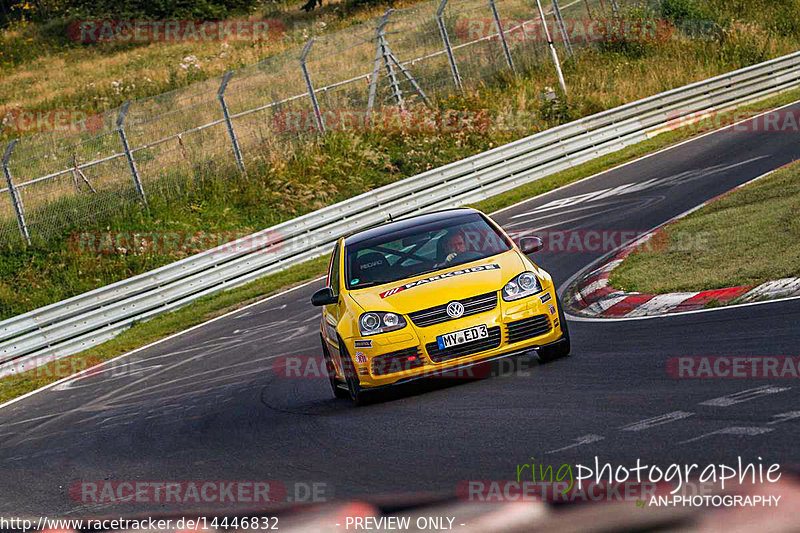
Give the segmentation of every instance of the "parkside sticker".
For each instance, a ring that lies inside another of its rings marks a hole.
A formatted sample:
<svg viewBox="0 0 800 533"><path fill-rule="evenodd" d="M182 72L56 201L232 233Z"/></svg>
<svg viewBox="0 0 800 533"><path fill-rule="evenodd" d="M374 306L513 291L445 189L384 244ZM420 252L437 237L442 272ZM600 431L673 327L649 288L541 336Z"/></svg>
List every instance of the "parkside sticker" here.
<svg viewBox="0 0 800 533"><path fill-rule="evenodd" d="M384 299L407 289L438 280L482 271L500 269L499 264L488 264L454 271L433 276L414 281L388 290L379 295Z"/></svg>

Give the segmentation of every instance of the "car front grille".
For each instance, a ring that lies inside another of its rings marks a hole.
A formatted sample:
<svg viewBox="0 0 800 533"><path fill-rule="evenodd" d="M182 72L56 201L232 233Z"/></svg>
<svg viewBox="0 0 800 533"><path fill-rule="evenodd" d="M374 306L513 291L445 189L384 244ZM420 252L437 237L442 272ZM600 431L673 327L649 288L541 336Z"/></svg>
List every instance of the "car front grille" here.
<svg viewBox="0 0 800 533"><path fill-rule="evenodd" d="M372 373L375 375L385 375L404 371L419 367L424 365L418 346L409 348L373 357L371 361Z"/></svg>
<svg viewBox="0 0 800 533"><path fill-rule="evenodd" d="M422 310L410 313L409 316L414 324L419 327L425 327L455 319L448 315L446 311L449 301L448 303ZM467 316L476 314L495 309L498 301L497 292L488 293L464 299L458 300L464 307L464 312L462 316Z"/></svg>
<svg viewBox="0 0 800 533"><path fill-rule="evenodd" d="M471 342L447 348L440 350L437 342L434 342L426 344L426 350L431 360L437 363L443 362L452 359L468 356L481 352L497 348L501 343L501 332L500 327L493 327L488 329L489 336L483 339L479 339Z"/></svg>
<svg viewBox="0 0 800 533"><path fill-rule="evenodd" d="M551 325L547 315L540 315L509 323L506 325L509 344L540 336L550 331Z"/></svg>

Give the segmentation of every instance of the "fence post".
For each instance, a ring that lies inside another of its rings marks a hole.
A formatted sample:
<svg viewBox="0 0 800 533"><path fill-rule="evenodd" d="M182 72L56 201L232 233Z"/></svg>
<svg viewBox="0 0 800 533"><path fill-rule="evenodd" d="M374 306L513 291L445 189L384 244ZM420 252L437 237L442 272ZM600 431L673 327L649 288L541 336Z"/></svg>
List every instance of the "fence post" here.
<svg viewBox="0 0 800 533"><path fill-rule="evenodd" d="M571 43L564 20L562 16L558 2L558 0L552 0L554 12L559 26L560 32L565 43L568 52L570 56L574 56L573 47L572 49Z"/></svg>
<svg viewBox="0 0 800 533"><path fill-rule="evenodd" d="M376 55L374 60L373 69L370 78L366 116L371 126L372 124L372 112L374 105L376 94L379 73L382 60L382 48L379 41L380 36L383 32L388 20L391 9L387 9L387 11L382 15L381 19L376 28Z"/></svg>
<svg viewBox="0 0 800 533"><path fill-rule="evenodd" d="M12 203L17 220L19 229L26 244L31 245L31 240L25 218L23 204L16 188L13 183L10 171L8 165L11 155L18 139L14 139L9 144L6 149L2 159L2 166L11 198Z"/></svg>
<svg viewBox="0 0 800 533"><path fill-rule="evenodd" d="M505 37L497 9L496 10L495 0L490 0L490 5L500 38L501 43L506 60L508 65L512 72L516 74L512 59Z"/></svg>
<svg viewBox="0 0 800 533"><path fill-rule="evenodd" d="M224 75L220 86L218 90L217 96L221 106L229 135L232 143L234 153L239 170L245 175L245 168L243 164L242 156L237 138L235 134L232 122L225 99L225 91L228 83L233 74L233 71L227 71Z"/></svg>
<svg viewBox="0 0 800 533"><path fill-rule="evenodd" d="M567 89L556 50L549 31L543 9L542 10L541 0L536 0L541 22L543 27L551 54L558 76L560 85L565 95L567 94Z"/></svg>
<svg viewBox="0 0 800 533"><path fill-rule="evenodd" d="M390 53L388 49L386 37L385 27L388 22L388 18L392 11L390 7L383 17L385 17L380 26L380 31L377 36L377 46L384 64L386 70L392 92L393 97L401 111L405 111L405 106L400 85L390 58Z"/></svg>
<svg viewBox="0 0 800 533"><path fill-rule="evenodd" d="M310 96L318 130L323 134L325 131L325 127L317 99L306 63L307 56L310 52L314 39L312 37L306 44L300 57L301 67L306 84L308 92Z"/></svg>
<svg viewBox="0 0 800 533"><path fill-rule="evenodd" d="M450 68L455 86L459 91L462 90L462 84L461 80L452 50L451 45L443 19L443 16L448 0L441 0L436 15L440 33L448 56Z"/></svg>
<svg viewBox="0 0 800 533"><path fill-rule="evenodd" d="M124 123L130 103L130 101L126 101L123 105L117 118L116 125L117 129L128 164L131 173L138 193L146 208L148 206L146 196L138 172L133 155L130 149L124 128Z"/></svg>

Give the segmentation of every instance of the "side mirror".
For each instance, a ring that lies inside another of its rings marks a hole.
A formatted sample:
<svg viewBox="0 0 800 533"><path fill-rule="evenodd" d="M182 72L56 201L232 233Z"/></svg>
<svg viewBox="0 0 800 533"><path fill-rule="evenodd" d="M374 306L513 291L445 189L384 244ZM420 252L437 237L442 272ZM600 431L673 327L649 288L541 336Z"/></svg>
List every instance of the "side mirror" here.
<svg viewBox="0 0 800 533"><path fill-rule="evenodd" d="M530 237L521 237L518 242L518 245L521 251L526 254L530 254L534 253L543 249L544 245L542 241L539 237L532 236Z"/></svg>
<svg viewBox="0 0 800 533"><path fill-rule="evenodd" d="M312 305L317 306L324 306L337 303L338 301L338 296L334 294L333 290L329 287L325 287L320 289L313 294L311 300Z"/></svg>

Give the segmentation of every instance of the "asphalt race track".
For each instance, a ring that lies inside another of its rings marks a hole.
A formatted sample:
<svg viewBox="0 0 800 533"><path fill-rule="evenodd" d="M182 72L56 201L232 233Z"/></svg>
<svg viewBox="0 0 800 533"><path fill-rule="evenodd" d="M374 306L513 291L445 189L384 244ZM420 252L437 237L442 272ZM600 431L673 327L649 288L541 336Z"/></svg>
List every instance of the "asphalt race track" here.
<svg viewBox="0 0 800 533"><path fill-rule="evenodd" d="M454 491L465 480L513 480L519 463L594 465L594 456L616 465L687 463L735 465L739 455L745 461L781 464L781 472L800 469L797 458L798 419L781 414L800 411L800 393L795 380L711 379L674 379L665 370L669 357L688 355L800 356L800 299L654 319L607 322L571 321L573 356L547 365L522 360L510 375L483 379L437 380L396 390L379 402L360 408L332 398L325 378L288 378L279 376L283 356L319 356L319 310L308 303L319 281L268 300L124 358L104 372L58 385L0 409L0 515L74 516L186 511L153 504L92 504L72 501L68 487L79 481L276 480L291 488L296 483L325 483L327 495L337 500L414 491ZM494 217L510 231L552 230L645 231L740 184L800 157L800 144L792 133L727 130L712 134L508 209ZM543 253L534 258L554 276L558 287L610 250ZM619 190L600 199L579 198L562 208L536 211L556 200L644 181L649 185L630 191ZM636 423L664 415L658 422Z"/></svg>

